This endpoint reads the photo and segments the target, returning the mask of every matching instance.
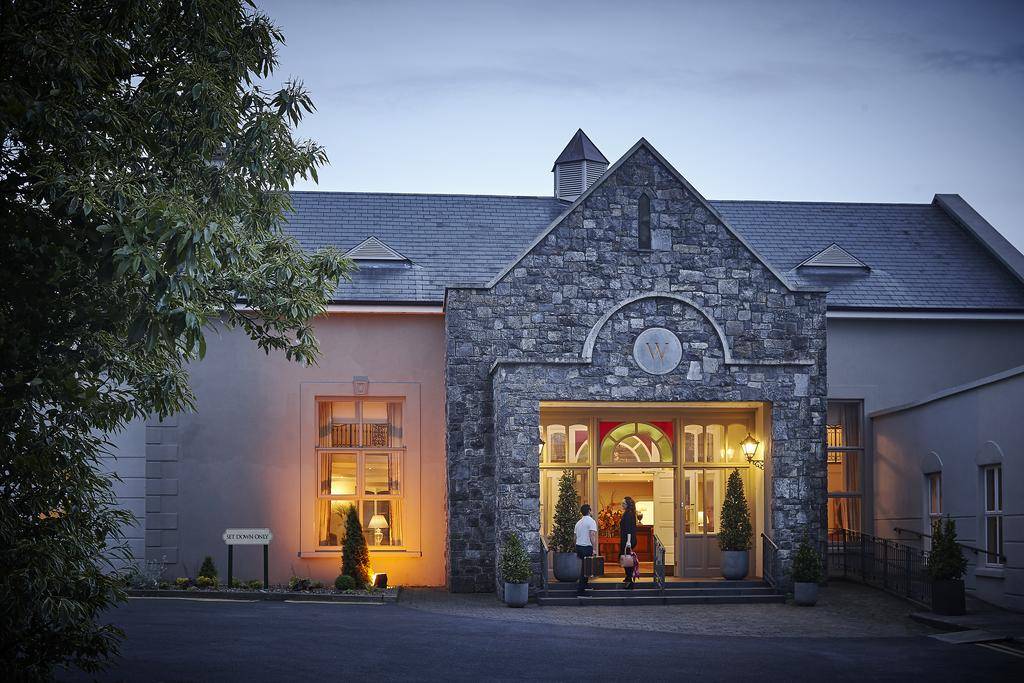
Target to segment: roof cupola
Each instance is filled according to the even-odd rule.
[[[579,128],[554,163],[553,170],[554,176],[554,193],[557,198],[573,202],[602,175],[609,165],[609,161],[580,128]]]

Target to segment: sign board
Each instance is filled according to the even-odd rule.
[[[668,329],[657,327],[645,329],[636,339],[633,350],[634,359],[642,370],[648,373],[656,375],[663,375],[672,371],[679,365],[682,355],[682,348],[678,337]]]
[[[269,528],[229,528],[223,533],[222,538],[227,545],[269,545],[273,538],[273,534]]]

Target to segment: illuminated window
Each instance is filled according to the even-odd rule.
[[[604,465],[615,464],[639,464],[657,462],[673,462],[674,458],[670,439],[663,429],[649,423],[623,423],[611,430],[604,438],[601,445],[600,463]],[[665,429],[669,429],[669,425],[662,425]]]
[[[552,422],[546,422],[540,426],[541,453],[540,462],[540,499],[541,529],[543,534],[549,535],[553,528],[553,516],[559,492],[559,480],[563,472],[568,470],[573,474],[575,489],[581,503],[590,503],[589,466],[591,462],[589,428],[587,424],[580,423],[571,418],[554,418]]]
[[[861,472],[864,453],[861,427],[862,403],[858,401],[829,401],[827,410],[826,433],[828,496],[828,524],[831,531],[861,531],[862,499]]]
[[[986,564],[1002,564],[1004,560],[1003,552],[1003,509],[1002,486],[1002,468],[1000,464],[982,467],[984,494],[985,550],[988,551],[986,558]]]
[[[367,543],[370,547],[402,546],[402,473],[404,452],[402,433],[402,403],[397,401],[344,399],[318,401],[318,444],[316,456],[318,460],[317,524],[318,544],[322,547],[340,546],[344,536],[345,518],[349,509],[354,506],[360,518]]]

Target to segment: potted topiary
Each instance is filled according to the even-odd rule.
[[[792,576],[794,583],[794,601],[797,605],[806,606],[812,606],[817,603],[819,584],[822,578],[822,562],[820,553],[812,546],[806,534],[802,540],[794,557],[792,569]]]
[[[522,607],[527,604],[529,593],[529,580],[532,575],[532,570],[529,556],[523,546],[517,533],[509,533],[506,537],[505,545],[502,551],[500,567],[502,578],[504,582],[504,602],[511,607]]]
[[[939,519],[933,523],[932,534],[932,547],[927,559],[927,568],[931,579],[932,609],[935,613],[945,615],[962,615],[965,611],[965,597],[963,576],[966,570],[967,562],[957,541],[955,523],[948,516],[945,520]]]
[[[721,571],[724,578],[730,580],[738,580],[746,577],[749,567],[749,552],[753,532],[743,488],[742,476],[735,468],[729,476],[726,494],[722,505],[720,530],[718,539],[722,555]]]
[[[579,515],[580,499],[576,491],[572,471],[564,470],[559,480],[559,492],[554,514],[554,520],[550,543],[554,558],[553,565],[554,576],[559,581],[574,582],[579,579],[581,561],[575,553],[575,524]]]

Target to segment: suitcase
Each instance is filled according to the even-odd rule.
[[[591,556],[589,557],[583,558],[582,570],[585,576],[590,577],[598,577],[604,575],[604,556]]]

